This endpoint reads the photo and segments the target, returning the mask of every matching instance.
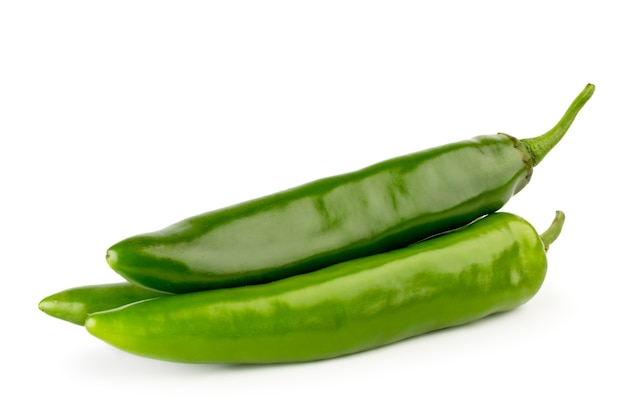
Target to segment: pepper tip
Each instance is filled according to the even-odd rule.
[[[116,251],[112,249],[108,249],[106,255],[106,260],[108,264],[112,267],[114,266],[117,260],[118,256]]]

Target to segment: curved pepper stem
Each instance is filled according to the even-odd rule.
[[[533,138],[522,139],[521,142],[529,154],[533,166],[537,166],[545,156],[561,139],[565,134],[574,120],[578,112],[593,95],[595,88],[594,84],[588,84],[581,93],[577,96],[558,123],[550,130],[544,134]]]
[[[561,232],[564,223],[565,217],[564,213],[558,210],[554,219],[552,223],[546,231],[540,235],[540,238],[543,242],[545,250],[547,251],[550,245],[557,239]]]

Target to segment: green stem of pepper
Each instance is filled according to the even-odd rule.
[[[561,232],[564,223],[565,217],[564,213],[558,210],[554,219],[552,223],[546,231],[540,235],[541,240],[543,241],[545,250],[547,251],[550,245],[557,239]]]
[[[558,123],[550,130],[544,134],[533,138],[523,139],[520,141],[525,148],[531,159],[533,167],[538,165],[545,156],[561,139],[565,134],[574,120],[578,112],[593,95],[595,88],[594,84],[588,84],[572,103]]]

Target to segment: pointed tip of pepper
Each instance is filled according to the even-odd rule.
[[[58,294],[54,294],[49,296],[48,296],[41,300],[38,304],[39,310],[49,315],[54,317],[58,317],[58,311],[60,308],[60,304],[62,304],[62,300],[59,299]]]
[[[38,306],[39,310],[45,313],[49,312],[48,311],[52,306],[52,302],[48,300],[48,297],[45,298],[39,302]]]
[[[117,253],[113,248],[109,248],[107,251],[106,256],[106,260],[109,265],[110,266],[115,269],[115,267],[118,257]]]
[[[106,319],[106,313],[102,312],[95,312],[87,316],[84,322],[84,327],[88,333],[95,337],[108,343],[110,343],[109,339],[111,336],[109,323]],[[104,318],[102,316],[104,313]]]
[[[39,302],[38,306],[39,310],[51,317],[66,321],[74,324],[81,325],[83,324],[83,319],[85,315],[84,307],[79,303],[75,303],[61,298],[59,294],[54,294],[45,298]]]
[[[88,316],[85,321],[84,323],[84,327],[86,328],[89,333],[93,334],[94,329],[96,325],[96,321],[92,316]]]

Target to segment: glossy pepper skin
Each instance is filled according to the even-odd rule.
[[[50,295],[40,301],[39,306],[40,310],[53,317],[83,326],[88,315],[92,313],[116,308],[139,301],[167,296],[168,294],[151,290],[131,284],[127,282],[85,286],[72,288]]]
[[[512,309],[524,303],[536,294],[543,282],[547,269],[546,248],[559,234],[564,217],[560,211],[545,235],[539,236],[533,227],[520,217],[506,213],[495,213],[458,230],[397,250],[341,263],[310,273],[265,284],[184,294],[137,303],[114,310],[92,314],[84,325],[91,334],[121,349],[139,355],[163,360],[196,363],[261,363],[309,361],[331,358],[374,348],[434,330],[471,322],[493,313]]]
[[[162,230],[128,238],[112,246],[106,254],[111,267],[130,282],[164,292],[179,293],[268,282],[311,271],[351,259],[388,251],[464,225],[483,215],[495,212],[529,183],[533,168],[564,135],[580,109],[593,94],[594,88],[590,83],[579,95],[556,126],[545,134],[535,138],[519,140],[505,134],[482,136],[382,162],[355,172],[323,179],[279,193],[186,219]]]

